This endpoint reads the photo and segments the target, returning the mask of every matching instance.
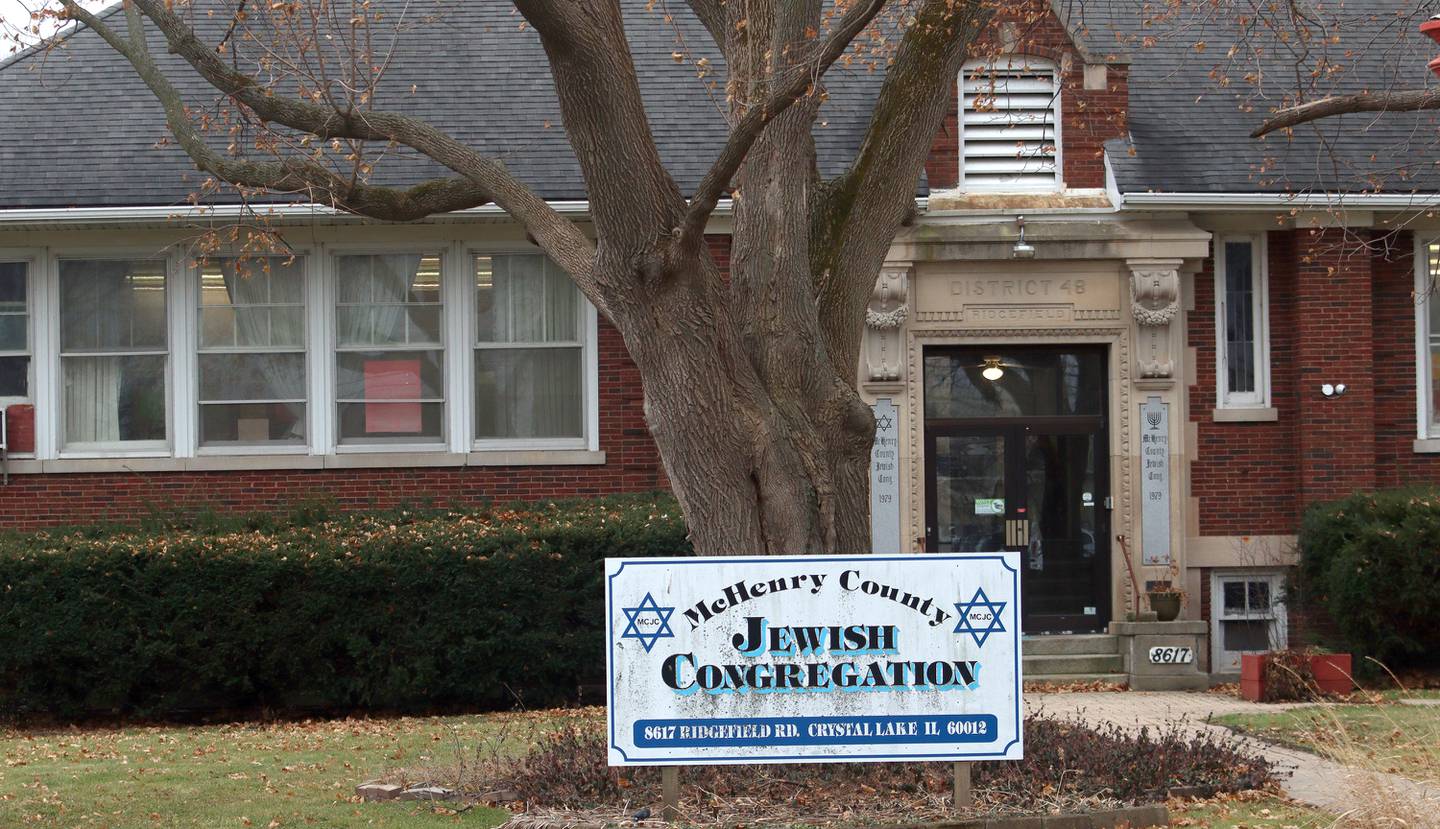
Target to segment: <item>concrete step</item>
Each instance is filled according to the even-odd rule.
[[[1115,685],[1126,685],[1129,679],[1128,674],[1076,674],[1054,675],[1039,674],[1033,675],[1026,673],[1023,678],[1025,684],[1038,683],[1045,683],[1061,685],[1086,682],[1103,682]]]
[[[1021,641],[1022,655],[1026,657],[1039,656],[1108,654],[1119,654],[1119,640],[1117,636],[1105,634],[1079,634],[1075,635],[1054,635],[1024,636]]]
[[[1093,654],[1038,656],[1022,656],[1023,670],[1026,676],[1037,675],[1111,674],[1123,671],[1123,660],[1120,654]]]

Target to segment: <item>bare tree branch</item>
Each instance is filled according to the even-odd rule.
[[[122,36],[73,0],[61,0],[67,12],[99,34],[114,49],[128,60],[163,107],[168,127],[198,168],[232,184],[274,192],[306,194],[312,201],[347,211],[389,221],[409,221],[436,213],[464,209],[490,203],[489,195],[471,180],[462,177],[431,180],[404,190],[370,185],[346,179],[316,163],[300,159],[286,159],[272,163],[248,162],[226,157],[209,145],[192,121],[180,94],[154,63],[146,42],[139,12],[133,5],[125,8],[129,38]]]
[[[1274,131],[1342,114],[1364,112],[1402,112],[1440,109],[1440,88],[1431,88],[1377,93],[1366,93],[1332,96],[1294,106],[1279,109],[1250,135],[1254,138],[1262,137]]]
[[[884,7],[887,0],[866,0],[851,8],[826,38],[815,47],[814,51],[792,66],[787,75],[774,84],[765,100],[749,108],[731,130],[726,143],[697,187],[682,227],[682,236],[693,240],[703,234],[705,224],[753,145],[768,124],[785,111],[802,96],[814,90],[823,74],[844,54],[854,39]]]
[[[594,245],[574,223],[565,218],[495,161],[423,121],[394,112],[347,110],[274,95],[252,77],[226,64],[220,55],[201,41],[190,26],[167,6],[166,0],[130,0],[145,16],[154,21],[173,52],[181,56],[218,90],[252,110],[259,118],[324,138],[391,141],[411,147],[472,181],[477,189],[521,223],[546,253],[572,276],[583,292],[603,311],[606,307],[593,281]],[[68,12],[76,16],[77,5],[69,0],[63,0]]]

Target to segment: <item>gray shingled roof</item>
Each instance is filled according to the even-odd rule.
[[[201,177],[179,148],[155,145],[167,136],[161,109],[127,63],[91,31],[82,29],[69,36],[60,49],[23,55],[0,68],[0,208],[90,206],[180,205],[193,193]],[[469,144],[501,158],[515,175],[549,200],[584,200],[582,176],[566,139],[545,56],[533,29],[523,27],[511,3],[498,0],[386,0],[393,8],[409,7],[403,35],[398,38],[376,104],[426,118]],[[627,26],[653,128],[663,159],[683,189],[694,187],[724,140],[723,89],[712,93],[692,65],[679,65],[672,57],[680,37],[696,58],[707,55],[708,37],[694,18],[679,13],[667,23],[662,5],[626,0]],[[822,171],[838,172],[859,146],[880,75],[865,71],[841,71],[829,78],[830,95],[817,136]],[[382,184],[410,183],[449,172],[407,150],[379,162],[373,181]],[[153,51],[192,105],[214,104],[217,95],[180,59],[167,53],[152,30]],[[197,29],[213,43],[219,40],[226,19],[198,17]],[[207,202],[237,201],[233,194],[222,193]]]
[[[1129,142],[1111,141],[1106,151],[1121,192],[1389,192],[1440,192],[1440,172],[1435,169],[1438,118],[1433,114],[1397,113],[1343,116],[1296,127],[1292,139],[1276,133],[1260,142],[1248,136],[1283,95],[1295,89],[1295,61],[1285,59],[1286,48],[1266,42],[1264,58],[1226,57],[1239,31],[1235,19],[1205,19],[1191,10],[1169,19],[1155,19],[1169,4],[1089,3],[1082,15],[1092,43],[1124,43],[1131,60]],[[1418,23],[1440,9],[1438,0],[1362,0],[1339,5],[1333,2],[1311,4],[1321,17],[1342,16],[1339,43],[1309,45],[1311,57],[1324,53],[1345,70],[1317,87],[1311,94],[1423,87],[1437,83],[1425,65],[1440,49],[1416,29]],[[1260,68],[1263,87],[1244,77]],[[1269,97],[1256,99],[1261,88]]]
[[[1250,91],[1237,64],[1234,86],[1222,90],[1212,77],[1233,37],[1233,22],[1182,19],[1156,24],[1137,0],[1066,0],[1072,24],[1082,25],[1091,51],[1119,50],[1130,56],[1130,144],[1114,140],[1107,149],[1121,191],[1232,192],[1359,189],[1381,172],[1384,189],[1440,191],[1440,176],[1431,165],[1409,162],[1435,157],[1436,119],[1428,115],[1350,116],[1298,131],[1294,141],[1273,138],[1262,144],[1247,137],[1262,111],[1241,111],[1237,98]],[[93,33],[80,29],[57,50],[25,54],[0,65],[0,208],[184,204],[200,178],[184,154],[173,146],[155,146],[167,136],[160,109],[127,64]],[[585,199],[583,182],[564,135],[547,67],[537,37],[503,0],[414,0],[382,87],[378,105],[424,116],[464,141],[503,158],[514,173],[550,200]],[[625,0],[628,30],[661,154],[683,188],[692,188],[725,135],[719,106],[692,67],[672,60],[679,37],[698,57],[709,40],[681,3],[651,5],[644,0]],[[1412,6],[1398,0],[1365,0],[1349,5],[1344,45],[1365,55],[1342,83],[1375,88],[1432,81],[1423,63],[1440,50],[1413,31]],[[828,79],[830,93],[818,134],[821,167],[828,173],[839,169],[858,147],[881,73],[835,70]],[[376,167],[376,183],[405,183],[446,172],[412,153],[400,152]],[[193,105],[213,105],[217,96],[187,67],[155,41],[156,51]],[[201,33],[217,40],[222,20],[201,18]],[[1397,158],[1410,168],[1408,179],[1396,177]],[[1281,78],[1279,66],[1267,66],[1267,77]],[[211,202],[235,201],[233,194],[222,193]]]

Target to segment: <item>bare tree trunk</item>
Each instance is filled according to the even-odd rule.
[[[782,368],[791,338],[751,338],[752,321],[730,306],[717,267],[705,251],[655,281],[656,291],[645,304],[612,304],[611,315],[643,377],[647,421],[688,521],[696,551],[703,555],[862,552],[868,551],[868,503],[842,503],[833,484],[839,468],[865,465],[874,424],[868,409],[833,372],[807,376],[806,362]],[[853,406],[813,406],[818,390],[844,388]],[[850,518],[843,531],[834,518],[837,514]]]

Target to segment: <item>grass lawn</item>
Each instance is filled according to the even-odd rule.
[[[1317,829],[1333,825],[1336,817],[1322,811],[1290,802],[1278,797],[1253,793],[1248,793],[1235,797],[1223,797],[1210,800],[1185,802],[1173,801],[1169,804],[1172,827],[1204,827],[1211,829]]]
[[[459,744],[471,748],[496,738],[503,717],[454,717],[371,720],[359,719],[265,725],[60,730],[49,732],[0,732],[0,827],[104,827],[108,828],[221,827],[228,829],[295,827],[494,827],[509,817],[503,810],[476,808],[462,815],[444,814],[422,803],[352,803],[354,786],[390,768],[422,768],[453,763]]]
[[[1352,705],[1310,706],[1263,714],[1239,714],[1216,717],[1215,722],[1259,737],[1316,751],[1341,761],[1373,770],[1400,774],[1422,781],[1440,780],[1440,706],[1384,705]]]

